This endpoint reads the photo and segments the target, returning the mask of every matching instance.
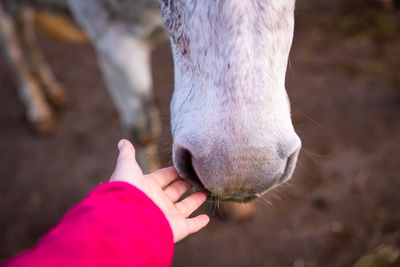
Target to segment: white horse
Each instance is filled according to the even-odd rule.
[[[150,66],[150,54],[155,34],[163,23],[168,33],[173,53],[175,75],[175,87],[171,105],[171,123],[173,138],[173,162],[180,175],[215,199],[245,202],[260,196],[290,178],[294,170],[301,143],[292,125],[289,102],[285,88],[285,75],[293,34],[295,0],[158,0],[158,4],[150,0],[25,0],[30,5],[68,8],[89,37],[97,53],[99,63],[112,97],[120,113],[123,126],[132,133],[134,143],[144,146],[152,146],[159,132],[159,120],[152,98],[152,84]],[[31,89],[22,82],[21,93],[26,96]],[[3,23],[2,38],[7,47],[8,36]],[[12,0],[15,4],[24,0]],[[11,17],[6,24],[12,22]]]

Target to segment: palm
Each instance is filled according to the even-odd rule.
[[[204,193],[198,192],[194,193],[178,202],[182,195],[190,189],[191,185],[180,179],[176,171],[173,167],[164,168],[144,176],[136,161],[133,147],[129,141],[124,140],[123,146],[119,144],[120,150],[116,168],[110,180],[121,180],[132,184],[144,192],[147,196],[151,198],[158,207],[162,210],[170,224],[173,232],[175,242],[180,241],[188,235],[198,231],[208,223],[209,218],[206,214],[199,215],[193,218],[188,217],[205,201],[206,197]]]

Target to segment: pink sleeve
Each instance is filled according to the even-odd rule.
[[[128,183],[120,182],[108,182],[97,187],[84,200],[67,212],[58,225],[47,233],[37,244],[34,248],[15,257],[4,264],[8,267],[21,266],[124,266],[171,266],[174,247],[172,231],[168,222],[161,210],[141,191]]]

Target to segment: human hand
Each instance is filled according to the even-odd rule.
[[[115,170],[109,181],[123,181],[131,184],[144,192],[162,211],[165,215],[172,229],[175,244],[187,236],[198,231],[207,225],[209,221],[209,217],[204,214],[199,215],[193,218],[188,217],[203,204],[206,199],[206,195],[201,192],[197,192],[190,195],[181,201],[177,202],[181,196],[191,188],[190,184],[183,180],[179,179],[178,174],[173,166],[158,170],[150,174],[144,175],[135,158],[135,151],[133,145],[127,140],[121,140],[118,144],[119,154]]]

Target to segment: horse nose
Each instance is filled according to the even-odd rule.
[[[275,150],[242,146],[237,149],[225,149],[215,146],[211,149],[206,150],[174,143],[173,156],[174,165],[180,176],[208,194],[221,200],[230,200],[243,202],[251,200],[263,194],[270,189],[290,179],[295,168],[297,159],[301,146],[299,137],[293,142],[287,142],[283,145],[277,146]]]

